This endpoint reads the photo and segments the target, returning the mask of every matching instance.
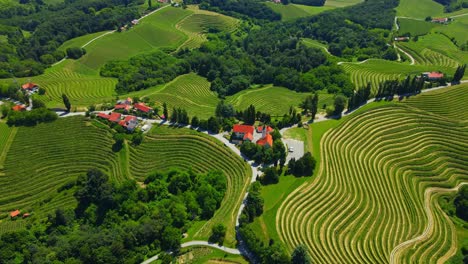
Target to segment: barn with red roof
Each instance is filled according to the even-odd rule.
[[[139,111],[146,113],[150,113],[152,110],[152,108],[148,106],[143,103],[137,103],[135,104],[134,105],[135,109],[137,109]]]

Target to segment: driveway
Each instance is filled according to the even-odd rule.
[[[300,158],[304,155],[304,142],[302,141],[291,139],[283,139],[283,143],[286,145],[286,149],[288,152],[287,158],[286,159],[286,163],[287,163],[293,158],[297,159],[296,160]],[[288,151],[290,147],[294,148],[292,152]]]

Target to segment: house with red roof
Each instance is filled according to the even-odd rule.
[[[29,213],[24,213],[22,217],[23,219],[31,216],[31,214]]]
[[[124,119],[119,122],[119,126],[120,125],[128,130],[128,131],[133,132],[138,124],[138,120],[136,116],[129,115],[124,118]]]
[[[444,76],[444,74],[439,72],[426,72],[422,73],[422,76],[428,80],[430,81],[434,81],[442,79]]]
[[[236,144],[240,144],[244,141],[246,140],[253,141],[253,137],[255,130],[254,126],[237,124],[233,126],[233,132],[232,136],[231,141]]]
[[[125,110],[123,111],[128,112],[132,109],[132,105],[131,104],[127,104],[123,103],[124,104],[116,104],[114,108],[116,110]]]
[[[268,133],[272,133],[274,130],[272,127],[268,126],[266,126],[266,132]],[[264,129],[264,126],[258,126],[257,129],[257,133],[262,133]]]
[[[27,108],[23,105],[16,105],[12,107],[12,110],[15,111],[19,112],[21,111],[25,111],[26,109]]]
[[[143,103],[137,103],[135,104],[134,105],[135,109],[137,109],[139,111],[146,113],[150,113],[153,109],[151,107],[147,106]]]
[[[20,211],[19,210],[15,210],[15,211],[10,212],[10,217],[13,218],[18,217],[16,216],[20,215]]]
[[[445,24],[449,22],[449,18],[434,18],[433,17],[432,22],[435,23]]]
[[[107,114],[102,112],[100,112],[96,115],[101,118],[106,119],[108,120],[110,117],[111,116]]]
[[[260,145],[264,147],[273,147],[273,139],[271,134],[266,134],[266,136],[260,139],[255,143],[259,145]]]
[[[38,88],[38,85],[34,83],[30,82],[23,84],[22,87],[23,90],[31,90],[31,91]]]
[[[108,120],[112,122],[118,123],[120,122],[121,118],[122,115],[119,113],[113,112],[111,113],[110,114]]]

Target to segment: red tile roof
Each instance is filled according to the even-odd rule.
[[[30,215],[30,213],[24,213],[22,217],[23,218],[29,217]]]
[[[241,133],[245,134],[249,133],[253,135],[255,130],[253,126],[245,125],[241,125],[237,124],[233,126],[233,132],[237,133]]]
[[[133,120],[137,120],[137,117],[135,116],[129,115],[125,117],[124,120],[125,122],[129,122]]]
[[[121,118],[121,114],[119,113],[112,112],[109,117],[109,121],[114,122],[119,122]]]
[[[263,131],[263,126],[258,126],[257,128],[257,132],[260,133],[264,132]],[[269,133],[273,132],[273,128],[269,126],[267,126],[266,129],[268,133]]]
[[[16,105],[12,107],[12,110],[15,111],[23,111],[27,108],[23,105]]]
[[[117,109],[115,110],[122,109],[127,110],[127,111],[131,109],[131,105],[125,104],[116,104],[114,108]]]
[[[266,137],[261,139],[257,141],[257,144],[263,146],[269,145],[271,148],[273,145],[273,140],[271,135],[269,134],[267,134]]]
[[[100,112],[97,116],[101,118],[108,119],[110,118],[110,115],[108,115],[105,113]]]
[[[34,83],[29,82],[27,83],[22,85],[22,88],[25,89],[33,89],[33,88],[38,86],[38,85]]]
[[[246,133],[243,138],[243,140],[247,140],[247,139],[251,141],[253,141],[253,135],[250,133]]]
[[[15,210],[15,211],[10,212],[10,216],[13,217],[15,217],[19,215],[20,213],[20,211],[19,210]]]
[[[433,79],[443,78],[444,76],[444,74],[443,73],[435,72],[431,72],[428,74],[428,78],[435,78]]]
[[[138,103],[134,104],[134,107],[140,111],[147,113],[151,111],[152,109],[152,108],[147,106],[143,103]]]

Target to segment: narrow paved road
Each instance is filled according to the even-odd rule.
[[[403,53],[408,57],[409,57],[411,61],[410,65],[414,65],[415,64],[415,60],[413,56],[404,50],[399,47],[395,44],[394,47],[399,51]]]
[[[428,220],[428,224],[422,234],[412,239],[403,242],[396,246],[392,251],[390,255],[390,264],[398,263],[398,258],[404,249],[413,244],[417,242],[425,240],[429,235],[430,232],[433,227],[434,223],[434,218],[431,205],[430,203],[432,194],[434,193],[449,192],[453,192],[457,191],[464,185],[468,185],[468,183],[464,182],[453,188],[449,189],[442,188],[436,187],[429,188],[425,190],[424,199],[424,209],[426,213]]]

